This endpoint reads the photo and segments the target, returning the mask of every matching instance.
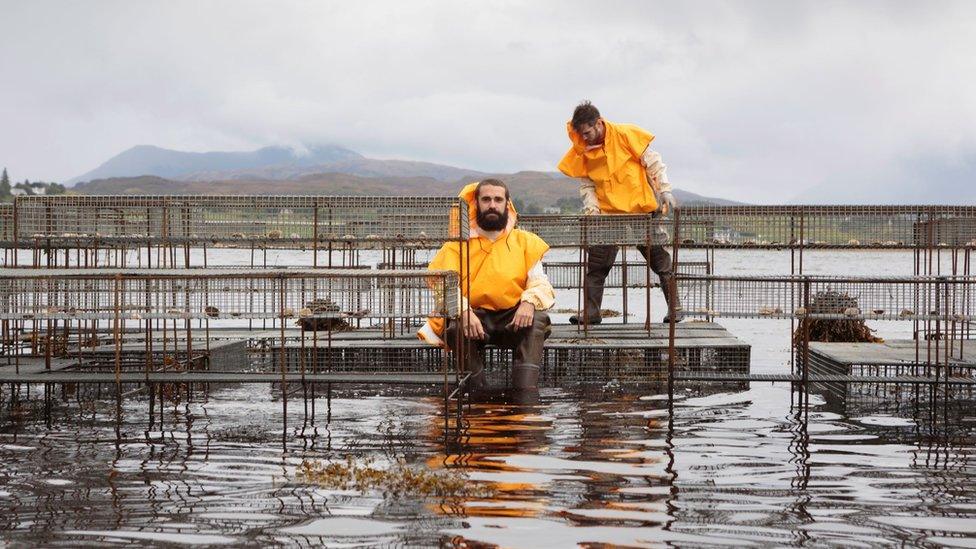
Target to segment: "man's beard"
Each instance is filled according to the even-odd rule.
[[[503,229],[507,226],[509,216],[507,208],[500,214],[492,210],[484,212],[480,210],[477,213],[476,221],[478,226],[483,230],[488,231],[499,231]]]

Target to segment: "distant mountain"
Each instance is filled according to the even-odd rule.
[[[177,179],[196,181],[233,180],[293,180],[325,173],[338,173],[370,177],[429,177],[439,181],[453,181],[464,178],[481,179],[486,175],[478,171],[425,162],[401,160],[381,160],[358,156],[353,158],[344,158],[312,165],[298,164],[279,164],[219,171],[201,171],[182,176]]]
[[[311,147],[304,153],[281,147],[267,147],[251,152],[218,152],[192,153],[138,145],[114,157],[92,171],[75,179],[74,191],[83,194],[206,194],[210,195],[223,194],[302,194],[380,196],[454,196],[465,183],[491,177],[504,180],[521,204],[533,204],[542,208],[553,206],[561,199],[578,200],[577,184],[558,172],[525,171],[508,174],[494,174],[426,162],[372,159],[340,146]],[[682,204],[735,204],[728,200],[706,197],[678,189],[674,193]]]
[[[236,195],[240,194],[273,195],[305,194],[314,195],[393,196],[455,196],[464,184],[488,176],[499,178],[507,183],[513,196],[523,205],[533,204],[542,208],[555,205],[560,199],[578,200],[577,183],[557,173],[524,171],[512,174],[481,174],[477,177],[467,177],[452,181],[443,181],[427,176],[394,176],[372,177],[339,173],[312,174],[291,180],[239,179],[208,181],[173,180],[154,176],[103,179],[79,184],[73,189],[76,193],[98,195],[114,194],[131,195],[164,195],[187,194],[212,195]],[[728,200],[706,197],[677,189],[674,194],[681,204],[736,204]]]
[[[247,152],[188,152],[171,150],[148,145],[139,145],[131,148],[111,158],[95,169],[68,181],[68,185],[90,180],[120,177],[132,177],[148,175],[174,179],[196,173],[220,173],[226,171],[255,169],[273,166],[297,168],[346,161],[351,161],[364,158],[359,153],[337,146],[323,146],[313,147],[304,152],[282,147],[267,147]]]

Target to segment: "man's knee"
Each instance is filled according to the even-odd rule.
[[[591,265],[600,266],[613,263],[619,250],[617,246],[609,245],[599,245],[595,246],[590,246],[587,251],[588,261]]]
[[[551,322],[548,314],[544,311],[535,311],[532,328],[532,331],[542,335],[543,338],[547,338],[551,330]]]
[[[650,251],[647,257],[652,271],[659,275],[664,274],[671,274],[672,270],[672,265],[670,253],[662,246],[658,245],[656,246],[651,246]]]

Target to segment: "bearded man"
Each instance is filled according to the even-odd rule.
[[[468,341],[469,387],[472,391],[484,390],[487,386],[484,371],[484,346],[489,344],[514,348],[513,388],[519,391],[537,391],[544,342],[550,331],[550,321],[546,311],[554,304],[554,291],[543,269],[542,258],[549,247],[541,238],[530,232],[514,228],[517,216],[506,184],[496,178],[466,185],[459,195],[469,204],[472,222],[467,250],[463,253],[459,242],[447,242],[439,251],[429,265],[430,270],[452,270],[459,273],[462,298],[460,322],[450,321],[445,330],[443,319],[431,318],[417,334],[420,338],[434,345],[449,346],[457,341],[458,331]],[[467,272],[461,272],[462,253],[466,254]]]

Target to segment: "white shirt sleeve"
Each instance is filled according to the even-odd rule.
[[[554,305],[554,290],[545,272],[541,259],[528,271],[526,287],[521,296],[521,301],[532,303],[536,310],[546,310],[550,308]]]
[[[667,167],[658,152],[654,151],[648,145],[641,157],[641,162],[645,169],[645,173],[655,192],[671,192],[672,188],[667,176]]]

